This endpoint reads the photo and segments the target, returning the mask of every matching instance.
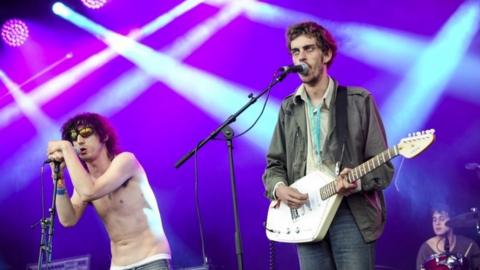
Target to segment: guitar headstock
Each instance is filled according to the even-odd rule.
[[[433,142],[435,138],[435,132],[434,128],[429,130],[416,132],[414,133],[410,133],[408,137],[402,139],[398,145],[399,152],[403,157],[408,158],[412,158],[420,153],[430,146]]]

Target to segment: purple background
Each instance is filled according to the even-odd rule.
[[[273,0],[260,3],[288,11],[285,16],[269,21],[241,14],[214,32],[208,39],[179,62],[255,93],[267,86],[273,73],[279,66],[288,65],[291,61],[285,46],[284,35],[287,24],[315,17],[330,26],[339,43],[339,53],[330,71],[331,75],[343,84],[363,86],[372,92],[382,113],[387,100],[407,76],[427,45],[434,43],[437,34],[464,2],[460,1],[416,0],[392,1],[300,1]],[[377,265],[400,269],[414,269],[417,249],[423,241],[432,235],[429,210],[431,202],[440,201],[449,203],[458,215],[479,204],[480,177],[475,171],[465,169],[465,163],[480,162],[480,103],[479,75],[480,39],[477,19],[465,53],[444,84],[428,90],[440,94],[436,103],[428,96],[413,101],[422,103],[414,112],[405,112],[402,100],[397,101],[396,112],[406,117],[428,115],[419,125],[398,127],[384,119],[390,146],[406,134],[394,134],[394,130],[412,131],[435,128],[437,137],[435,143],[417,158],[404,161],[399,172],[401,158],[394,160],[397,170],[395,181],[386,191],[388,215],[386,229],[377,246]],[[134,152],[147,171],[161,211],[165,229],[171,244],[174,265],[179,268],[200,265],[202,261],[200,243],[194,205],[193,158],[176,170],[174,164],[221,123],[223,119],[247,102],[247,91],[233,106],[225,99],[228,110],[215,115],[215,108],[208,113],[187,94],[171,89],[170,84],[156,78],[135,98],[107,114],[118,131],[122,148]],[[119,55],[38,107],[56,126],[40,125],[37,112],[29,116],[24,113],[0,126],[0,269],[24,269],[26,265],[37,261],[40,227],[30,228],[42,216],[40,167],[48,139],[58,139],[58,124],[75,114],[87,100],[129,70],[136,68],[135,62]],[[50,8],[53,1],[28,0],[11,0],[0,2],[1,21],[11,17],[24,18],[30,26],[30,40],[22,47],[16,49],[0,44],[0,69],[19,85],[71,52],[75,55],[22,87],[27,94],[106,47],[104,43],[86,31],[53,14]],[[268,269],[270,250],[263,228],[268,204],[261,179],[265,164],[265,154],[275,118],[268,118],[270,124],[261,121],[254,129],[269,128],[263,138],[244,136],[234,141],[239,210],[245,269]],[[222,269],[235,269],[234,231],[227,151],[225,142],[217,140],[206,145],[198,154],[200,204],[205,226],[206,253],[212,264]],[[91,269],[107,269],[110,261],[108,237],[93,209],[89,208],[76,227],[65,229],[56,220],[53,259],[91,254]],[[179,5],[182,1],[126,0],[113,0],[101,10],[87,10],[79,2],[72,0],[65,3],[88,18],[119,34],[125,35]],[[175,40],[219,13],[227,3],[211,1],[197,6],[140,42],[159,52],[167,50]],[[374,61],[376,50],[365,56],[358,56],[349,42],[362,35],[350,32],[350,40],[344,36],[343,27],[358,25],[403,37],[414,43],[398,38],[397,47]],[[293,245],[273,244],[275,269],[298,269],[296,254]],[[276,110],[281,99],[291,93],[299,81],[296,75],[291,75],[271,92],[271,105]],[[425,70],[423,80],[429,80],[445,75],[437,73],[438,68],[451,63],[451,51],[446,49]],[[0,87],[0,113],[17,102],[3,83]],[[50,204],[52,186],[47,169],[44,174],[45,204]],[[475,237],[473,227],[459,230],[465,235]],[[372,43],[354,43],[361,48],[380,43],[381,39]],[[166,74],[175,79],[181,71],[173,69]],[[245,128],[233,124],[234,129],[238,134]],[[102,103],[92,110],[103,112]],[[427,104],[434,104],[429,115]],[[196,89],[183,89],[195,93]],[[410,58],[401,56],[406,52]]]

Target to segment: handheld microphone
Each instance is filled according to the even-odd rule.
[[[280,67],[279,70],[285,73],[300,73],[301,75],[305,75],[308,73],[309,69],[308,65],[304,63],[300,63],[299,65],[292,65]]]
[[[64,161],[63,158],[58,161],[53,159],[47,158],[49,159],[47,159],[42,163],[44,164],[48,164],[53,162],[56,163],[60,164],[61,163]],[[77,156],[79,155],[81,151],[80,148],[76,147],[74,147],[75,153],[76,151]]]

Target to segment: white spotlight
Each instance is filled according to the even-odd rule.
[[[63,17],[67,17],[70,13],[70,9],[62,3],[60,2],[55,2],[52,6],[52,10],[55,14],[60,16]]]

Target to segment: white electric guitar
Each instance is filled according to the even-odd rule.
[[[307,203],[298,209],[289,208],[284,202],[272,201],[269,208],[266,224],[266,232],[268,239],[279,242],[298,243],[317,241],[322,240],[326,234],[333,218],[343,197],[335,192],[336,177],[331,174],[319,171],[315,171],[296,181],[291,186],[303,193],[307,193],[309,198]],[[406,158],[410,158],[414,157],[423,151],[434,142],[434,130],[429,130],[415,133],[403,139],[395,146],[386,150],[360,165],[356,167],[347,174],[347,179],[349,183],[353,183],[368,173],[396,156],[401,155]]]

